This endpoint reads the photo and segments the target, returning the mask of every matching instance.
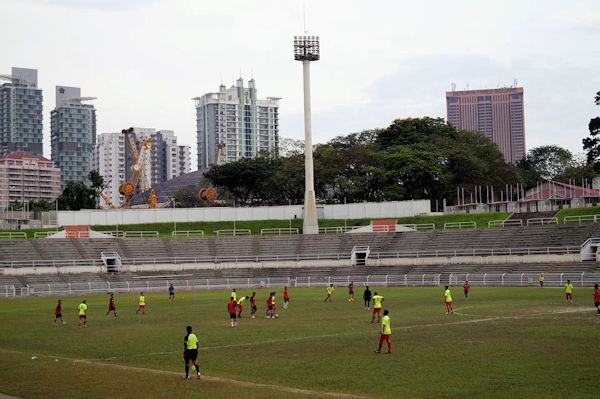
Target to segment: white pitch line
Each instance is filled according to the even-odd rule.
[[[343,393],[311,390],[271,384],[258,383],[247,381],[211,376],[207,376],[203,374],[199,381],[207,381],[230,384],[252,388],[266,388],[296,394],[305,395],[313,397],[325,397],[337,399],[369,399],[371,397]],[[122,370],[165,375],[177,376],[181,377],[182,373],[173,371],[138,367],[93,361],[89,359],[78,359],[60,356],[35,354],[35,356],[53,359],[57,359],[96,366],[118,368]],[[0,348],[0,351],[25,355],[29,355],[29,353],[20,351],[11,350]]]

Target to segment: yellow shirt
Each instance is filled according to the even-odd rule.
[[[275,305],[275,295],[271,296],[271,302],[274,307]]]
[[[328,294],[331,295],[333,293],[334,289],[334,288],[330,286],[331,287],[327,287],[327,290],[326,288]]]
[[[190,333],[187,338],[187,349],[197,349],[198,347],[198,340],[197,336],[193,333]]]
[[[230,295],[230,297],[233,297],[233,300],[236,301],[237,301],[237,296],[236,292],[234,292],[232,291]]]
[[[382,329],[381,331],[382,333],[387,335],[391,335],[391,321],[390,317],[386,315],[385,317],[384,315],[381,321],[382,325]]]
[[[544,276],[540,276],[539,279],[540,282],[543,282],[544,280]]]
[[[572,294],[573,292],[573,284],[571,283],[569,283],[565,285],[565,293]]]
[[[246,299],[245,295],[244,297],[243,295],[237,302],[238,304],[242,304]]]
[[[138,300],[138,304],[141,305],[145,305],[145,296],[140,296]]]
[[[88,308],[86,304],[84,303],[82,303],[78,305],[79,315],[86,315],[87,308]]]
[[[372,297],[374,305],[373,306],[375,309],[383,307],[382,306],[382,302],[384,298],[384,297],[380,295],[376,295]]]
[[[446,303],[447,302],[452,302],[452,298],[450,289],[446,289],[444,293]]]

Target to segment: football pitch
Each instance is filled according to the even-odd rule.
[[[361,287],[356,289],[356,301],[348,303],[346,287],[336,287],[333,303],[324,303],[325,289],[290,289],[290,308],[283,310],[281,289],[277,289],[278,319],[266,319],[264,314],[267,289],[256,290],[259,308],[256,319],[250,319],[247,305],[236,329],[230,327],[226,305],[229,291],[177,292],[175,302],[167,302],[168,293],[146,293],[147,314],[135,315],[137,294],[116,294],[118,317],[105,318],[109,295],[72,296],[62,297],[66,326],[53,326],[53,312],[57,297],[7,299],[0,302],[0,393],[26,398],[253,398],[502,398],[507,397],[598,398],[600,341],[600,319],[592,305],[592,288],[576,288],[573,303],[565,303],[562,289],[474,287],[469,301],[464,300],[460,287],[453,287],[455,315],[445,315],[443,288],[371,288],[385,297],[383,309],[389,309],[392,322],[392,354],[374,354],[379,338],[379,325],[370,323],[371,313],[363,308]],[[184,380],[182,353],[185,326],[192,325],[199,340],[199,361],[203,378]],[[77,328],[77,305],[85,298],[89,307],[87,328]],[[252,290],[238,288],[239,295],[250,295]]]

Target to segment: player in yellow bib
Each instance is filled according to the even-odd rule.
[[[235,287],[230,294],[230,298],[232,297],[234,301],[238,302],[237,301],[237,293]]]
[[[543,272],[541,275],[540,273],[539,280],[539,284],[540,288],[543,288],[544,282],[544,277]]]
[[[86,303],[86,300],[83,300],[81,304],[78,305],[78,312],[79,322],[78,326],[81,327],[86,327],[87,325],[87,311],[88,307]]]
[[[379,323],[381,319],[381,315],[382,303],[384,301],[384,297],[375,292],[373,298],[372,296],[373,304],[373,310],[371,323],[374,323],[375,317],[376,314],[377,316],[377,322]]]
[[[565,286],[565,293],[566,301],[571,302],[573,301],[573,285],[570,280],[567,280],[567,282]]]
[[[381,320],[381,325],[380,338],[378,348],[375,352],[380,353],[384,341],[387,342],[388,349],[387,353],[391,353],[391,320],[389,316],[389,312],[386,308],[383,313],[384,315]]]
[[[444,296],[445,298],[445,302],[447,313],[448,314],[453,314],[452,299],[451,291],[450,290],[448,286],[445,286]]]
[[[328,302],[326,301],[332,302],[332,297],[334,290],[333,284],[330,284],[330,286],[326,288],[327,294],[326,298],[325,298],[324,302]]]
[[[242,296],[237,302],[238,312],[237,317],[240,318],[242,317],[242,313],[244,308],[243,304],[245,301],[245,300],[249,299],[249,296]]]
[[[195,366],[197,378],[199,379],[201,375],[198,363],[197,364],[198,348],[198,339],[196,335],[192,331],[192,327],[187,325],[186,330],[187,334],[184,338],[184,351],[185,373],[185,379],[189,378],[189,374],[190,362]]]
[[[138,308],[136,312],[137,315],[140,311],[145,315],[145,310],[146,306],[144,293],[140,291],[140,295],[138,299]]]

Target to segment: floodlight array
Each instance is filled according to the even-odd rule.
[[[304,61],[315,61],[320,59],[320,51],[319,36],[294,36],[294,56],[295,60]]]

